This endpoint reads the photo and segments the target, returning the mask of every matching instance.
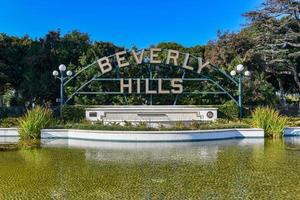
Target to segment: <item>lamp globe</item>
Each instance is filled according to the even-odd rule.
[[[59,65],[59,70],[62,72],[66,70],[66,66],[64,64],[60,64],[62,65]]]

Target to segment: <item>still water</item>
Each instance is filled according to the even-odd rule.
[[[184,143],[118,143],[71,140],[43,140],[41,149],[0,152],[0,199],[300,199],[300,137],[291,137],[281,141],[274,141],[259,139],[229,140],[219,141]],[[0,143],[18,141],[13,138],[1,138]]]

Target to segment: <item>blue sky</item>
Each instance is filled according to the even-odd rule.
[[[0,0],[0,31],[12,35],[20,36],[27,34],[34,38],[38,38],[44,36],[48,30],[55,30],[60,29],[63,34],[75,29],[89,34],[92,40],[103,41],[109,41],[121,46],[131,47],[133,44],[141,48],[164,41],[176,42],[188,47],[200,44],[206,44],[207,41],[216,39],[217,30],[226,31],[224,30],[239,31],[246,20],[240,14],[258,7],[263,0],[154,0],[86,0],[82,1],[78,0]]]

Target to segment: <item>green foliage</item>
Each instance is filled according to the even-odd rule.
[[[239,108],[234,101],[229,101],[227,102],[222,105],[218,106],[218,112],[219,116],[217,117],[226,119],[230,120],[233,120],[239,118]]]
[[[259,107],[255,109],[255,110],[252,114],[252,126],[256,128],[260,128],[264,129],[265,133],[265,137],[277,138],[282,137],[284,129],[287,123],[287,118],[280,115],[279,112],[274,109],[270,107]]]
[[[272,106],[276,105],[279,101],[279,98],[276,96],[275,89],[272,85],[272,84],[267,81],[270,77],[263,73],[262,73],[257,72],[253,74],[251,79],[246,80],[244,86],[244,104],[249,105],[255,106],[260,105],[267,105]]]
[[[189,125],[190,128],[193,129],[199,129],[201,125],[201,122],[197,121],[192,121]]]
[[[178,121],[180,122],[176,122],[172,128],[178,130],[182,130],[187,129],[184,123],[185,122]]]
[[[53,119],[52,114],[52,112],[48,109],[37,106],[31,110],[28,110],[26,114],[21,118],[18,121],[20,130],[19,131],[19,132],[21,139],[36,139],[40,138],[40,133],[41,129],[45,128],[51,124]]]
[[[300,87],[299,72],[299,37],[299,20],[298,4],[287,1],[274,0],[265,2],[260,8],[245,14],[250,23],[248,27],[243,28],[240,32],[234,33],[229,31],[222,34],[218,32],[218,40],[202,46],[198,45],[188,48],[176,43],[168,42],[161,42],[156,46],[165,49],[176,49],[180,51],[187,52],[194,56],[202,57],[229,73],[238,64],[243,63],[251,72],[255,71],[250,80],[245,80],[244,95],[244,105],[274,105],[279,102],[274,92],[280,90],[282,94],[289,92],[293,93],[298,92]],[[76,31],[61,35],[60,31],[49,31],[43,38],[33,39],[27,36],[21,37],[10,36],[2,33],[0,35],[0,95],[7,94],[6,99],[12,105],[32,105],[32,103],[54,105],[59,87],[58,81],[51,76],[52,72],[59,64],[64,63],[68,65],[68,69],[76,73],[89,64],[89,70],[85,70],[65,87],[65,95],[70,95],[84,83],[99,74],[99,67],[95,61],[97,57],[107,56],[124,49],[109,42],[92,42],[88,34]],[[185,105],[204,105],[221,104],[225,101],[220,95],[202,94],[194,95],[200,91],[217,91],[219,88],[209,82],[200,85],[198,81],[185,81],[184,86],[185,91],[195,92],[192,94],[181,95],[177,103]],[[128,95],[125,100],[124,95],[101,95],[77,95],[70,103],[87,105],[128,104],[132,105],[141,104],[149,104],[149,95]],[[153,78],[182,77],[184,70],[172,66],[168,67],[155,64],[148,66],[142,64],[138,67],[130,62],[132,67],[120,68],[118,74],[122,77],[137,77],[146,78],[145,74],[149,71],[148,67],[152,68]],[[212,77],[231,94],[236,95],[236,86],[230,81],[211,68],[206,68],[201,72],[203,76]],[[94,81],[85,88],[86,92],[97,91],[107,91],[112,88],[117,89],[120,85],[116,82],[107,81],[106,83]],[[165,105],[174,103],[175,95],[155,95],[155,104]],[[221,117],[232,119],[236,117],[226,106],[220,106]],[[197,68],[197,59],[190,58],[190,66]],[[198,78],[198,74],[186,73],[185,78]],[[166,60],[166,51],[159,54],[162,60]],[[184,60],[182,56],[178,60],[180,66]],[[76,122],[80,121],[75,114],[75,119],[70,119]],[[106,74],[103,78],[112,77],[112,74]],[[13,90],[14,94],[8,94]],[[69,120],[70,115],[65,120]]]
[[[130,124],[132,125],[127,126],[123,126],[117,123],[105,124],[101,122],[94,123],[92,124],[91,122],[77,123],[57,124],[52,126],[51,128],[58,129],[64,129],[62,128],[71,129],[96,130],[127,131],[159,131],[157,130],[164,131],[189,130],[197,130],[220,129],[243,128],[248,128],[252,127],[248,124],[244,122],[236,122],[217,120],[219,121],[213,122],[195,122],[197,121],[191,122],[192,123],[188,126],[184,126],[186,125],[182,122],[176,123],[172,126],[170,127],[166,127],[160,124],[157,128],[149,127],[146,122],[142,122],[136,125]]]
[[[286,103],[291,104],[299,104],[300,99],[299,96],[300,95],[287,95],[285,96],[286,100]]]
[[[221,129],[225,129],[242,128],[250,128],[250,125],[246,124],[247,123],[233,122],[229,122],[223,123],[215,122],[217,123],[211,122],[213,123],[200,123],[197,129],[198,130],[206,130]]]
[[[299,127],[300,125],[300,117],[291,117],[289,118],[288,119],[287,126],[294,127]]]
[[[116,123],[106,124],[108,125],[101,123],[93,123],[95,124],[88,123],[90,124],[84,123],[68,123],[66,124],[59,124],[52,127],[53,128],[64,129],[74,129],[93,130],[98,130],[119,131],[144,131],[155,130],[155,129],[148,127],[143,126],[145,125],[131,126],[133,127],[127,126],[121,126],[120,124]]]
[[[5,128],[18,127],[18,118],[15,118],[10,117],[6,118],[0,119],[0,126],[1,128]]]
[[[129,128],[133,127],[133,124],[131,122],[125,121],[124,124],[124,126]]]
[[[148,129],[148,124],[145,122],[141,122],[139,123],[138,123],[137,127],[141,129],[145,129],[144,130]]]
[[[85,119],[85,110],[83,106],[76,106],[68,105],[64,105],[62,109],[62,119],[67,122],[72,122],[77,123],[84,119]]]

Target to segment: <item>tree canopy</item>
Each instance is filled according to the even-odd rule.
[[[252,73],[251,79],[245,81],[245,103],[249,105],[276,104],[277,100],[276,92],[279,92],[280,103],[285,104],[285,95],[299,93],[300,87],[300,80],[299,76],[300,70],[300,3],[296,0],[266,0],[259,9],[245,13],[248,23],[238,32],[218,32],[218,40],[209,42],[205,45],[199,45],[192,47],[185,47],[174,42],[164,42],[153,46],[165,49],[174,49],[204,58],[229,73],[238,64],[243,63]],[[29,106],[33,103],[55,105],[58,97],[59,85],[52,75],[52,71],[57,69],[60,63],[64,63],[75,73],[84,67],[95,62],[98,58],[112,54],[126,48],[117,46],[110,42],[92,41],[88,34],[77,31],[73,31],[64,35],[57,31],[50,31],[43,37],[39,39],[33,39],[26,35],[22,37],[10,36],[4,33],[0,33],[0,95],[11,95],[10,105],[24,105]],[[93,95],[95,96],[77,96],[69,103],[80,104],[124,104],[124,96]],[[178,104],[208,104],[221,103],[225,101],[213,95],[182,95]],[[67,96],[71,94],[79,86],[98,71],[92,70],[86,72],[65,88]],[[141,76],[147,72],[147,68],[137,68],[133,66],[120,72],[121,75],[134,76]],[[161,76],[170,77],[176,76],[180,77],[184,74],[182,70],[159,69],[156,73]],[[129,104],[143,104],[148,103],[147,97],[131,95],[127,100]],[[156,96],[156,103],[161,104],[170,104],[173,100],[171,96]],[[196,83],[187,86],[195,90],[215,90],[209,85],[200,85]],[[89,86],[89,89],[107,87],[104,85],[94,84]],[[220,79],[220,83],[227,86],[234,93],[230,88],[230,83]]]

